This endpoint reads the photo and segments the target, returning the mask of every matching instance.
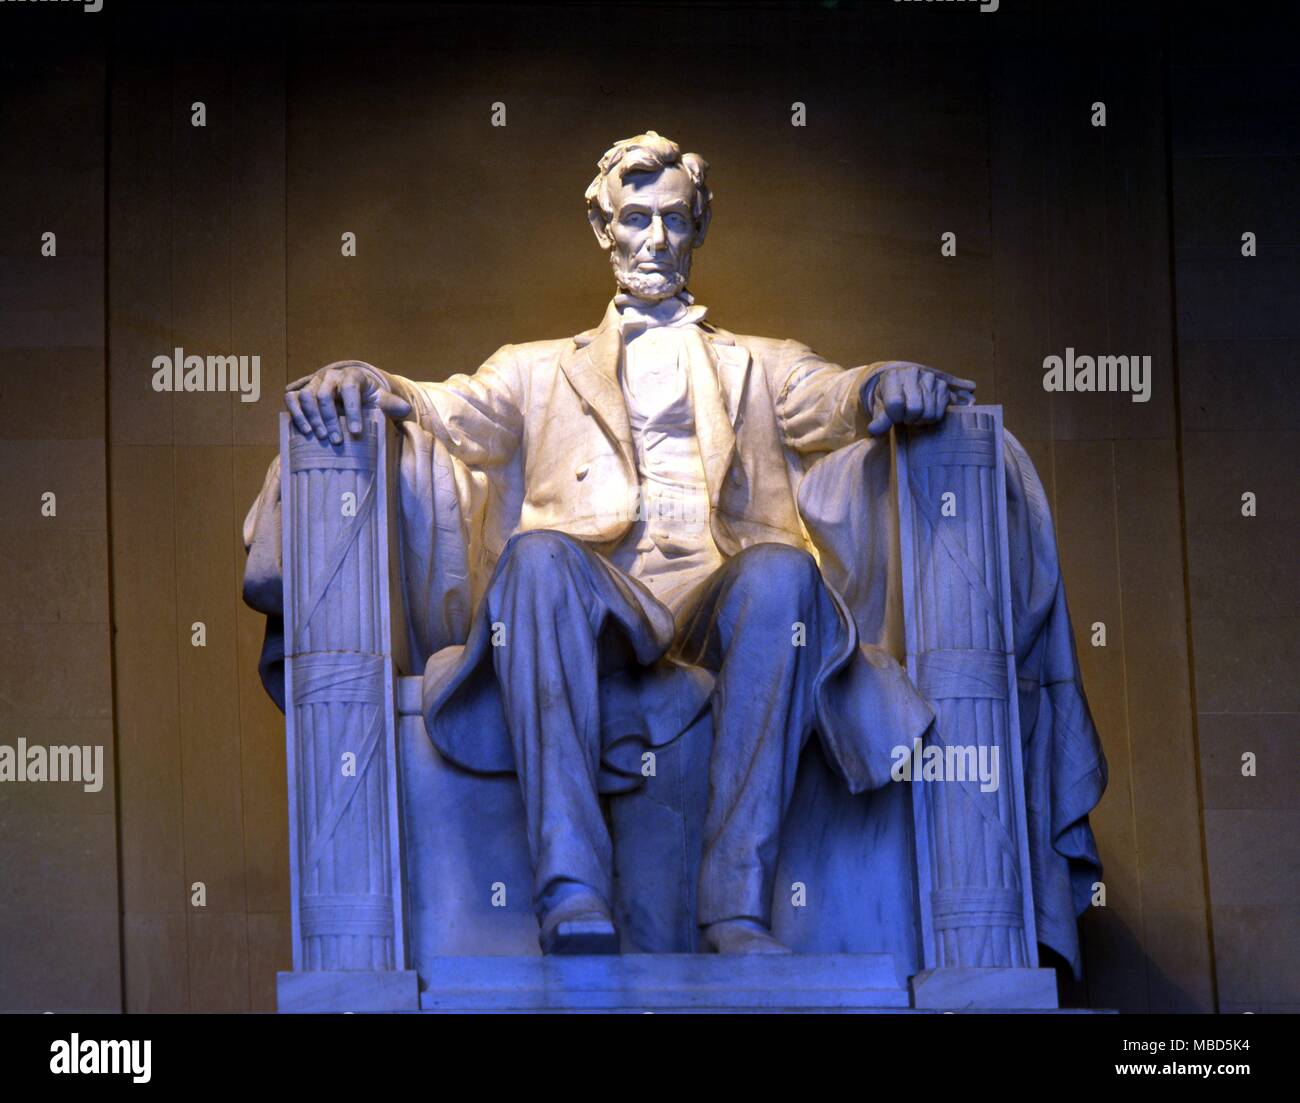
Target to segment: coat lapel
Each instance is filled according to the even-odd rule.
[[[717,508],[722,486],[735,453],[737,423],[751,362],[749,351],[734,342],[723,330],[706,333],[693,325],[688,329],[691,345],[690,372],[696,430],[711,503]],[[558,365],[583,402],[589,406],[619,450],[635,479],[636,466],[630,424],[618,373],[623,349],[617,311],[612,302],[600,326],[574,337],[574,346],[562,355]]]
[[[751,361],[749,350],[716,333],[710,338],[710,345],[717,359],[717,371],[730,425],[736,428]]]
[[[580,398],[594,413],[635,476],[635,460],[629,419],[618,376],[618,370],[622,349],[620,333],[608,314],[599,329],[576,336],[574,346],[560,357],[559,367]]]
[[[691,387],[696,433],[711,504],[716,509],[719,504],[722,485],[733,460],[736,448],[735,426],[749,363],[748,353],[742,348],[706,339],[699,329],[690,330],[691,353],[690,358]]]

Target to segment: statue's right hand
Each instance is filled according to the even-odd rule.
[[[381,382],[386,377],[370,365],[357,361],[339,361],[287,385],[285,395],[285,403],[298,429],[305,434],[314,434],[318,439],[341,443],[343,439],[339,418],[340,404],[345,415],[348,431],[355,436],[363,431],[362,409],[366,407],[378,407],[389,417],[399,420],[410,414],[410,404]]]

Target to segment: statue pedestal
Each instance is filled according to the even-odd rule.
[[[911,978],[912,1006],[918,1009],[947,1010],[1056,1010],[1058,1005],[1055,971],[1046,968],[968,967],[943,967],[925,970]]]
[[[425,992],[415,971],[346,971],[280,972],[276,988],[280,1013],[407,1012],[706,1012],[781,1011],[796,1012],[1057,1010],[1056,975],[1049,969],[985,968],[944,968],[924,971],[911,979],[909,988],[900,983],[892,954],[723,956],[696,954],[596,956],[450,956],[433,959]]]
[[[603,956],[443,957],[430,962],[427,990],[420,994],[421,1009],[444,1012],[571,1011],[840,1011],[906,1009],[909,1005],[907,989],[900,983],[892,955],[769,955],[640,954]]]
[[[281,1013],[323,1013],[416,1011],[420,1005],[419,980],[417,972],[409,970],[319,970],[298,972],[281,971],[277,975],[277,1010]]]

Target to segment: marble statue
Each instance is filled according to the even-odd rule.
[[[1075,919],[1100,868],[1087,817],[1105,783],[1105,766],[1082,694],[1045,498],[1025,452],[974,399],[974,382],[919,364],[887,360],[845,369],[798,342],[730,333],[687,290],[694,251],[704,243],[711,216],[707,162],[652,131],[613,144],[586,193],[588,220],[617,285],[599,326],[573,337],[503,346],[473,373],[422,383],[356,360],[330,364],[286,389],[293,447],[346,458],[380,411],[400,429],[393,510],[400,515],[401,559],[394,567],[408,660],[423,664],[420,713],[437,753],[466,772],[518,778],[541,948],[545,954],[617,954],[614,845],[602,801],[643,787],[657,759],[705,717],[711,733],[695,902],[699,949],[729,954],[788,954],[772,927],[778,860],[803,752],[813,738],[846,794],[872,793],[897,782],[898,749],[962,741],[963,725],[1002,732],[967,740],[1015,754],[1014,799],[965,787],[950,803],[918,801],[912,831],[958,833],[924,850],[926,963],[1017,967],[1035,963],[1039,941],[1079,968]],[[282,588],[278,462],[246,523],[246,600],[268,614],[266,684],[283,706]],[[951,536],[925,503],[957,478],[966,535]],[[915,555],[914,544],[946,548],[967,599]],[[895,481],[905,465],[916,511],[903,509],[901,542]],[[966,701],[1000,701],[1002,721]],[[312,524],[311,506],[299,505],[296,524]],[[979,886],[961,888],[977,865]]]

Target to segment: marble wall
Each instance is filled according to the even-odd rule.
[[[1300,1010],[1300,850],[1294,842],[1300,832],[1300,583],[1296,551],[1300,530],[1296,477],[1300,440],[1300,238],[1294,201],[1300,189],[1300,68],[1287,44],[1300,28],[1300,18],[1293,10],[1287,36],[1257,16],[1235,19],[1229,28],[1209,17],[1187,25],[1172,40],[1172,194],[1189,603],[1217,994],[1223,1011]],[[1243,257],[1243,233],[1254,233],[1256,256]],[[1242,516],[1245,493],[1255,495],[1255,516]],[[1254,777],[1243,774],[1244,755],[1254,755]]]

